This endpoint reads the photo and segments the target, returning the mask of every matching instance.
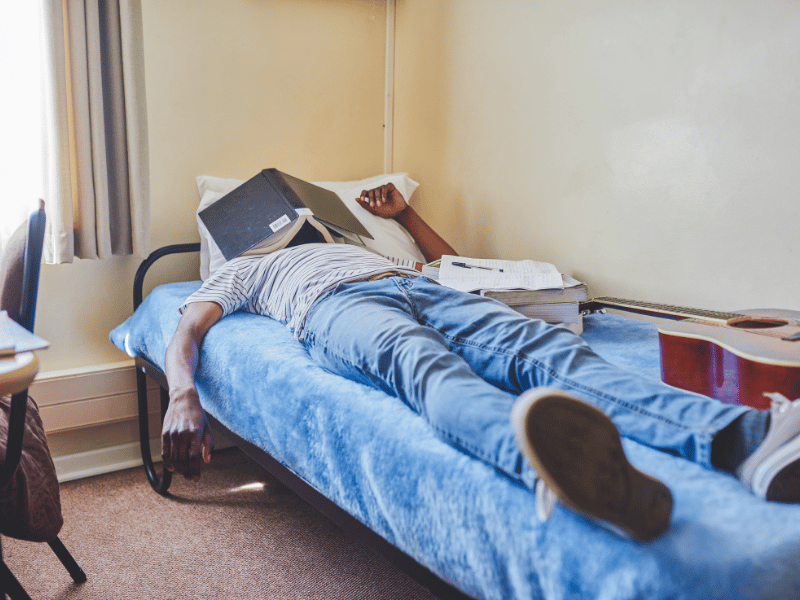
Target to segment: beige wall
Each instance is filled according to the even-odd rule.
[[[380,173],[383,168],[383,104],[386,9],[384,0],[143,0],[146,88],[149,125],[153,250],[161,245],[198,240],[194,212],[199,201],[194,177],[203,174],[245,178],[268,166],[314,180],[355,179]],[[139,259],[119,258],[105,261],[78,261],[69,265],[45,265],[43,269],[36,331],[51,342],[51,349],[41,353],[42,372],[95,366],[128,358],[109,343],[108,332],[132,311],[131,284]],[[179,277],[197,277],[196,263],[182,269],[176,260],[168,266]],[[150,283],[165,278],[156,274]]]
[[[706,308],[736,309],[772,306],[800,310],[800,248],[797,241],[800,210],[800,6],[796,1],[720,0],[570,0],[458,0],[397,0],[394,169],[409,171],[420,183],[420,210],[461,253],[479,256],[544,259],[589,282],[593,293]]]
[[[800,5],[793,1],[562,0],[397,0],[394,170],[408,171],[420,183],[420,212],[466,255],[547,260],[590,283],[593,293],[723,309],[771,306],[800,309],[797,232],[800,184]],[[194,212],[198,199],[194,179],[199,173],[244,178],[269,165],[312,179],[350,179],[379,173],[383,167],[385,0],[143,0],[152,193],[152,246],[197,239]],[[108,332],[131,312],[131,282],[138,258],[44,266],[36,330],[53,344],[42,356],[43,372],[93,366],[127,358],[108,342]],[[194,277],[196,265],[179,269],[177,261],[169,266],[178,277]]]

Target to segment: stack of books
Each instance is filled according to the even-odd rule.
[[[566,325],[578,333],[582,332],[582,316],[579,307],[580,303],[588,300],[588,293],[586,285],[567,275],[562,275],[563,287],[536,290],[524,289],[481,289],[480,294],[501,301],[522,314],[531,318],[540,319],[549,323],[560,323]]]
[[[561,274],[553,264],[536,261],[508,261],[445,256],[442,260],[423,266],[423,273],[445,285],[464,291],[475,293],[498,300],[529,318],[539,319],[552,324],[564,324],[576,333],[582,333],[582,317],[579,304],[588,300],[587,286],[568,275]]]

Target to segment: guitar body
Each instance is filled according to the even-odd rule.
[[[745,405],[760,409],[768,409],[772,401],[763,394],[777,392],[792,400],[800,398],[800,312],[774,309],[748,310],[731,313],[702,310],[607,297],[599,297],[582,304],[581,309],[590,312],[610,308],[673,319],[658,327],[661,356],[661,372],[663,381],[669,385],[715,398],[727,403]]]
[[[800,334],[800,311],[767,310],[738,311],[740,316],[724,321],[707,321],[699,319],[684,319],[659,327],[662,380],[670,385],[716,398],[727,403],[747,405],[759,409],[769,409],[771,400],[762,394],[776,391],[791,399],[800,398],[800,342],[784,339]]]

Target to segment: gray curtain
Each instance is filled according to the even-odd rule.
[[[107,258],[114,255],[146,256],[149,252],[149,176],[141,12],[140,0],[43,0],[46,55],[48,60],[45,88],[45,188],[48,229],[45,242],[45,261],[51,263],[71,262],[75,258]]]

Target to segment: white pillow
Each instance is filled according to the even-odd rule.
[[[375,239],[362,238],[367,248],[381,255],[420,262],[425,262],[422,253],[408,232],[396,220],[378,217],[368,212],[355,201],[363,191],[392,182],[408,202],[419,184],[411,179],[404,172],[377,176],[358,181],[342,182],[311,182],[317,185],[335,192]],[[201,199],[197,213],[209,206],[243,183],[244,180],[222,178],[204,175],[196,178],[198,189]],[[198,214],[197,219],[201,241],[200,268],[200,278],[205,279],[225,262],[224,257],[202,222]]]

